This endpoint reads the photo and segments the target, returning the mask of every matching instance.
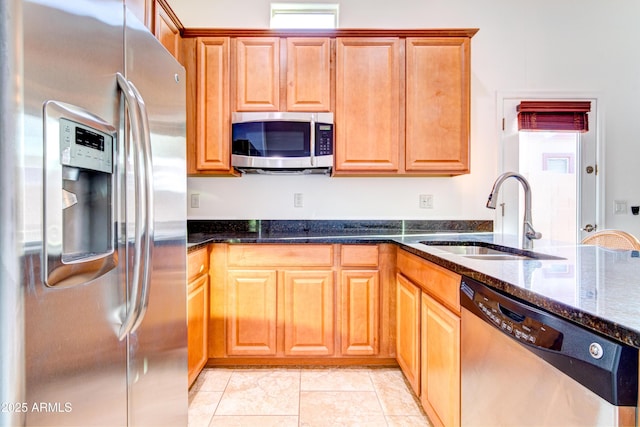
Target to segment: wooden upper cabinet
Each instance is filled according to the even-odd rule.
[[[400,55],[402,43],[399,38],[359,37],[355,38],[338,38],[336,42],[336,121],[335,172],[396,172],[399,168],[399,149],[401,132],[400,113],[401,68]]]
[[[180,34],[179,30],[177,26],[158,2],[156,2],[155,11],[155,27],[154,32],[156,37],[165,48],[177,59],[179,58]]]
[[[327,38],[286,38],[287,68],[287,86],[286,91],[287,111],[330,111],[331,59],[331,40]]]
[[[325,111],[335,113],[334,175],[351,176],[449,176],[470,173],[470,42],[477,29],[443,30],[339,30],[318,34],[248,30],[211,30],[196,38],[186,29],[183,33],[179,56],[184,59],[190,82],[187,95],[198,100],[188,106],[196,112],[188,113],[188,169],[190,174],[214,174],[237,175],[230,164],[231,112]],[[155,30],[170,51],[178,30],[160,15]]]
[[[196,98],[196,132],[195,165],[196,172],[219,171],[229,173],[232,169],[230,162],[231,158],[230,153],[231,135],[230,128],[231,124],[229,94],[229,77],[230,39],[226,37],[212,37],[210,38],[198,38],[196,44],[197,79]]]
[[[279,111],[280,80],[279,76],[280,70],[280,46],[278,37],[240,37],[235,40],[235,68],[236,100],[235,111]]]
[[[406,45],[406,171],[438,173],[454,175],[469,172],[470,59],[470,39],[466,37],[406,38]]]

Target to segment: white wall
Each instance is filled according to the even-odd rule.
[[[613,200],[628,200],[630,205],[640,205],[640,168],[635,165],[640,158],[640,62],[638,47],[640,40],[640,2],[636,0],[618,0],[614,3],[598,0],[540,0],[532,3],[509,0],[343,0],[340,4],[340,27],[345,28],[480,28],[472,40],[471,175],[451,178],[330,178],[316,176],[296,177],[189,178],[189,191],[201,194],[201,208],[188,210],[190,219],[296,218],[341,219],[351,218],[462,219],[493,219],[493,212],[483,207],[494,179],[500,171],[499,158],[500,137],[496,101],[498,94],[549,92],[596,94],[602,118],[602,140],[606,163],[599,168],[606,176],[606,226],[626,229],[640,235],[640,216],[613,215]],[[168,0],[186,27],[266,28],[269,24],[269,0]],[[419,194],[434,194],[434,210],[417,209]],[[294,192],[304,192],[305,204],[304,208],[293,208]]]

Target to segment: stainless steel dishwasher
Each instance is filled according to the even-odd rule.
[[[568,321],[493,290],[480,282],[464,277],[461,283],[461,416],[462,426],[563,426],[637,426],[636,409],[638,401],[638,350],[606,338]]]

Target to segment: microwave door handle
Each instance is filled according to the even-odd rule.
[[[311,114],[310,127],[310,162],[312,167],[315,166],[315,140],[316,128],[315,124],[316,124],[315,114]]]

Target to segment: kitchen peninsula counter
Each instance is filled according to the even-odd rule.
[[[366,221],[362,222],[350,221],[337,225],[329,220],[319,227],[315,221],[293,221],[284,226],[280,222],[252,224],[246,221],[229,222],[203,228],[204,222],[199,227],[189,222],[189,251],[213,243],[285,243],[373,244],[392,243],[400,248],[457,273],[480,281],[494,288],[623,343],[640,348],[640,254],[636,251],[615,251],[587,245],[571,245],[543,240],[534,241],[534,252],[549,255],[558,259],[491,260],[470,258],[448,252],[433,246],[425,245],[420,241],[439,241],[480,242],[519,248],[520,243],[515,236],[502,236],[491,231],[491,223],[486,221],[394,221],[390,222]]]

